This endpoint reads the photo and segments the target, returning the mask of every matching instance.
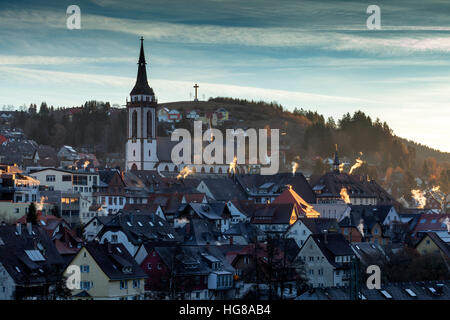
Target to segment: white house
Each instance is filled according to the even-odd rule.
[[[325,218],[330,218],[335,219],[339,222],[344,216],[348,215],[351,211],[351,207],[347,204],[344,202],[341,203],[337,202],[335,203],[321,203],[313,204],[313,208],[320,213],[320,217]]]
[[[168,119],[169,109],[162,107],[157,112],[158,121],[161,122],[168,122],[169,118]]]
[[[50,190],[79,192],[83,196],[92,196],[93,188],[99,184],[99,175],[97,172],[83,171],[75,171],[53,168],[47,168],[35,171],[30,173],[31,177],[39,181],[41,186],[46,186]]]
[[[309,236],[304,244],[301,248],[296,258],[305,262],[306,275],[309,283],[312,287],[330,287],[349,286],[349,281],[351,268],[350,263],[355,254],[341,233],[323,233],[321,234],[313,234]]]
[[[181,113],[177,110],[175,109],[173,109],[168,112],[168,122],[172,123],[175,122],[180,122],[182,118],[182,117]]]
[[[196,110],[192,110],[190,111],[186,114],[186,118],[189,119],[194,120],[198,120],[200,117],[200,115]]]

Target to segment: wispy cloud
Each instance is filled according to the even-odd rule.
[[[146,20],[119,18],[84,13],[82,17],[82,28],[88,30],[94,30],[142,35],[148,39],[155,41],[197,44],[232,45],[279,47],[314,47],[329,50],[345,51],[350,50],[381,54],[383,53],[398,54],[413,51],[425,51],[450,52],[450,34],[436,34],[430,33],[428,28],[422,27],[407,27],[420,32],[409,35],[392,31],[375,32],[364,29],[364,32],[351,33],[342,31],[342,27],[338,26],[333,30],[325,31],[315,30],[313,28],[247,27],[221,26],[209,24],[197,25],[178,23],[156,22],[150,22]],[[8,10],[0,12],[0,26],[7,28],[29,28],[36,24],[50,28],[65,29],[65,16],[60,12],[50,11],[26,10],[13,12]],[[401,30],[406,27],[382,27],[388,30]]]

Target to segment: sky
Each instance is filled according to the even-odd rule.
[[[217,0],[130,0],[10,1],[0,0],[0,108],[5,105],[21,106],[44,101],[49,105],[67,107],[78,106],[89,100],[100,100],[123,106],[135,82],[140,39],[143,35],[150,84],[160,102],[193,100],[193,85],[198,82],[200,100],[221,96],[278,102],[291,111],[296,107],[317,111],[327,117],[341,118],[343,114],[360,110],[371,116],[387,122],[397,135],[450,153],[450,1],[440,0],[359,1]],[[369,5],[379,5],[382,29],[369,29],[365,23],[370,15],[366,12]],[[70,15],[66,12],[69,5],[77,5],[81,11],[81,29],[68,29],[66,23]]]

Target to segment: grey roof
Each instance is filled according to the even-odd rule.
[[[115,216],[105,223],[103,229],[99,232],[99,238],[106,232],[110,230],[120,230],[125,233],[129,241],[135,245],[138,245],[145,242],[166,242],[170,243],[180,241],[181,239],[170,223],[154,214],[127,214],[123,213]]]
[[[360,294],[361,300],[450,300],[450,280],[441,280],[439,281],[413,282],[383,284],[380,290],[374,289],[370,290],[363,286],[361,289]],[[350,287],[333,287],[331,288],[318,288],[312,289],[296,298],[296,300],[349,300],[350,296]]]
[[[375,198],[378,204],[397,204],[396,200],[376,182],[373,180],[368,181],[367,177],[356,175],[351,175],[347,173],[329,172],[319,177],[312,178],[311,183],[312,187],[320,186],[321,190],[319,197],[330,197],[341,198],[340,194],[342,187],[346,188],[348,193],[351,198]]]
[[[134,259],[122,244],[113,244],[109,243],[101,244],[97,242],[90,242],[85,245],[86,249],[106,275],[113,280],[147,278],[147,276]],[[129,272],[125,272],[124,268],[129,268]]]
[[[197,214],[201,218],[205,218],[211,220],[216,220],[225,219],[224,215],[228,212],[228,208],[225,203],[221,202],[217,202],[213,203],[190,203],[184,208],[183,212],[185,212],[191,208],[193,212]]]
[[[291,185],[294,191],[302,197],[308,203],[316,203],[316,197],[309,183],[301,172],[297,172],[293,175],[292,173],[278,173],[274,175],[240,174],[236,176],[238,182],[246,193],[249,195],[258,195],[263,196],[257,193],[260,188],[269,188],[269,194],[278,195],[285,189],[286,185]]]
[[[59,278],[65,263],[63,259],[58,252],[54,244],[44,229],[38,226],[32,226],[33,234],[29,234],[25,225],[20,225],[21,233],[17,235],[17,227],[13,225],[7,225],[5,226],[0,226],[0,239],[3,239],[0,243],[0,262],[4,267],[8,273],[18,285],[40,285],[57,281]],[[32,255],[27,254],[24,250],[36,250],[42,255],[38,258],[44,257],[44,262],[39,259],[34,259]]]
[[[272,204],[267,204],[260,207],[256,209],[250,221],[255,224],[289,224],[293,210],[295,209],[295,204],[279,203],[281,204],[270,203]]]
[[[245,222],[241,222],[236,224],[233,224],[229,229],[224,232],[224,235],[231,236],[240,236],[244,237],[247,241],[252,242],[255,238],[256,240],[256,235],[261,235],[261,236],[265,234],[264,232],[246,220]]]
[[[219,271],[224,271],[232,273],[236,271],[227,260],[223,252],[218,247],[214,246],[204,247],[206,246],[178,246],[174,247],[155,247],[154,249],[161,258],[166,266],[174,271],[177,276],[184,275],[206,275],[212,272]],[[216,263],[220,261],[220,265],[218,269],[213,268],[212,263]]]
[[[197,246],[212,245],[220,244],[229,242],[222,235],[214,223],[204,219],[192,219],[182,227],[176,229],[179,235],[184,237],[183,245]]]
[[[309,238],[312,238],[329,262],[336,267],[341,267],[343,266],[335,261],[336,256],[355,256],[355,254],[351,248],[349,243],[344,237],[341,233],[323,233],[319,234],[311,234]]]
[[[330,231],[330,230],[339,231],[339,227],[338,223],[336,219],[328,218],[299,218],[300,221],[313,233],[321,233],[325,230]]]
[[[238,200],[246,200],[247,196],[243,189],[232,179],[210,178],[206,178],[201,180],[205,184],[210,191],[215,200],[219,201]]]

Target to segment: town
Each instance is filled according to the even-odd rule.
[[[183,111],[160,106],[147,78],[143,38],[141,41],[136,83],[126,103],[125,124],[126,135],[124,160],[119,156],[100,162],[94,152],[64,145],[57,149],[48,145],[39,145],[19,129],[11,126],[16,113],[5,110],[1,115],[0,155],[0,300],[224,300],[247,299],[270,300],[450,300],[450,197],[438,187],[412,191],[414,206],[403,198],[394,196],[368,175],[357,170],[363,165],[362,154],[351,168],[340,156],[339,144],[327,150],[329,156],[320,164],[324,172],[301,172],[297,162],[280,159],[280,173],[261,175],[266,159],[253,160],[245,153],[243,163],[222,158],[212,164],[190,161],[173,163],[171,154],[178,142],[160,134],[161,129],[170,135],[182,120],[197,122],[209,129],[231,121],[232,116],[224,106],[206,114],[203,110]],[[379,266],[380,288],[368,288],[369,266]],[[69,123],[80,110],[70,109]],[[267,155],[278,155],[276,148],[269,148]],[[273,138],[276,127],[266,134]],[[195,102],[199,85],[195,84]],[[287,151],[280,147],[280,157]]]

